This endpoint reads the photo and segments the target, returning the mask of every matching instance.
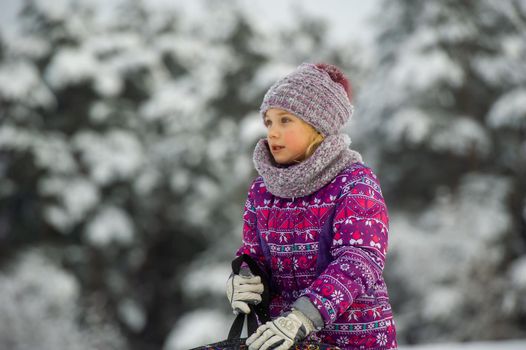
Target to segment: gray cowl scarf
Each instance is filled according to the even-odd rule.
[[[269,148],[267,139],[260,139],[256,145],[253,157],[253,161],[256,169],[261,176],[269,192],[276,196],[286,198],[302,197],[313,193],[327,184],[339,173],[354,162],[362,162],[362,157],[359,153],[349,148],[351,141],[348,135],[344,134],[336,134],[327,136],[310,157],[297,164],[287,165],[283,165],[275,162],[274,158]]]

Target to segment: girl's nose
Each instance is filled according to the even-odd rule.
[[[270,126],[268,129],[267,133],[269,138],[271,137],[275,137],[279,136],[279,132],[275,126]]]

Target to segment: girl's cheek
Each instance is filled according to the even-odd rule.
[[[294,142],[294,138],[295,140],[293,133],[289,132],[285,132],[283,136],[284,136],[284,139],[287,144],[288,145],[292,145]]]

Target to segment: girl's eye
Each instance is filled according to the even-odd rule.
[[[281,123],[287,123],[293,121],[288,117],[282,117],[281,119]],[[264,124],[267,128],[268,127],[272,124],[272,121],[270,120],[266,120]]]

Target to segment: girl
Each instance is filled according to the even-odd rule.
[[[276,82],[265,95],[260,109],[267,131],[267,137],[258,141],[254,153],[253,160],[259,175],[250,185],[244,211],[243,243],[235,255],[249,254],[269,276],[271,297],[270,306],[271,321],[261,325],[246,342],[250,350],[287,349],[296,341],[307,340],[332,344],[344,349],[397,349],[396,332],[386,286],[382,275],[387,249],[389,217],[378,179],[370,168],[365,165],[359,153],[348,148],[351,142],[348,136],[339,132],[352,115],[349,83],[341,71],[333,65],[303,63],[294,71]],[[260,278],[241,273],[231,276],[227,284],[227,295],[235,312],[251,312],[247,304],[260,302],[263,288]]]

